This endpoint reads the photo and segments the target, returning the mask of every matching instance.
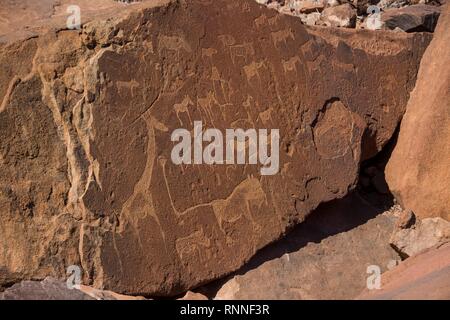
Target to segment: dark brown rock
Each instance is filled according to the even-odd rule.
[[[429,35],[358,32],[304,28],[299,19],[279,14],[252,1],[214,1],[159,2],[145,1],[107,21],[96,20],[86,24],[82,30],[49,32],[27,40],[3,44],[0,49],[2,103],[0,110],[0,265],[7,275],[1,278],[9,283],[12,277],[42,279],[48,275],[64,278],[68,265],[80,265],[84,271],[84,283],[122,293],[165,296],[177,294],[238,269],[257,251],[282,236],[288,228],[304,220],[320,203],[343,197],[356,185],[360,161],[376,154],[390,139],[403,114],[421,56],[430,39]],[[280,129],[280,169],[277,175],[262,176],[257,165],[174,165],[171,160],[171,133],[178,128],[192,129],[194,120],[202,120],[205,128]]]
[[[386,9],[382,14],[381,18],[385,28],[393,30],[397,28],[409,32],[433,32],[435,28],[441,11],[440,7],[421,4],[399,8]]]

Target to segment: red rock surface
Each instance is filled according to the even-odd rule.
[[[417,82],[409,100],[407,110],[402,122],[398,141],[386,170],[386,179],[391,190],[405,208],[410,209],[420,218],[439,217],[450,220],[450,78],[450,35],[448,31],[450,27],[450,7],[448,3],[443,9],[432,43],[427,50],[422,59]]]
[[[0,43],[5,42],[9,42],[36,36],[48,30],[61,30],[67,28],[67,20],[70,14],[66,11],[70,6],[75,5],[79,6],[81,13],[81,20],[82,24],[86,24],[90,22],[125,15],[140,8],[155,6],[160,6],[171,1],[169,0],[145,0],[131,4],[123,3],[113,0],[95,0],[95,4],[92,0],[3,0],[0,9]]]
[[[443,300],[450,300],[450,242],[414,257],[407,259],[394,269],[382,275],[382,286],[380,290],[374,290],[370,292],[365,292],[358,297],[358,299],[406,300],[414,300],[418,299],[423,300],[434,300],[438,299]]]
[[[392,136],[404,112],[422,54],[430,40],[430,35],[314,29],[306,29],[298,19],[280,14],[250,1],[191,1],[164,3],[147,1],[108,20],[95,19],[79,30],[42,33],[22,41],[11,32],[0,48],[0,91],[3,98],[0,109],[0,258],[2,285],[18,279],[42,279],[49,275],[64,278],[68,265],[79,265],[84,269],[84,283],[122,293],[164,296],[173,296],[238,269],[260,249],[284,235],[287,229],[302,221],[321,203],[343,197],[355,186],[361,161],[377,153]],[[192,120],[202,120],[205,127],[223,130],[230,128],[280,129],[280,172],[273,176],[261,176],[258,165],[193,165],[179,166],[171,162],[171,133],[178,128],[192,129]],[[105,8],[106,16],[113,9]]]

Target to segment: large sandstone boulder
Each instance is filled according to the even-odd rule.
[[[96,20],[85,25],[82,31],[61,30],[14,42],[7,40],[0,48],[0,91],[3,98],[0,110],[0,277],[4,283],[19,278],[65,277],[67,266],[80,265],[84,271],[84,283],[128,294],[174,295],[238,269],[258,250],[282,236],[288,228],[301,221],[321,203],[345,196],[356,184],[360,161],[376,154],[390,139],[404,112],[409,92],[413,88],[420,58],[430,40],[430,35],[307,29],[296,18],[279,14],[252,1],[197,1],[180,2],[144,1],[137,8],[105,21]],[[279,171],[274,175],[261,175],[259,165],[175,165],[171,159],[171,132],[182,127],[193,132],[194,121],[203,121],[203,128],[280,129]]]
[[[423,56],[416,86],[408,103],[407,111],[402,122],[398,141],[386,169],[386,178],[391,190],[404,207],[412,210],[418,216],[422,218],[431,217],[441,217],[450,221],[450,61],[450,57],[448,53],[450,49],[450,35],[448,31],[450,27],[450,7],[448,3],[443,9],[432,43]]]

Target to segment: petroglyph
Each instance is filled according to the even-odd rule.
[[[185,125],[183,123],[183,122],[180,117],[180,113],[186,113],[187,116],[189,121],[188,123],[192,123],[193,122],[190,114],[189,107],[190,106],[194,106],[194,104],[189,96],[185,96],[184,100],[180,103],[174,105],[174,107],[176,114],[181,126]]]
[[[202,51],[202,58],[207,57],[211,59],[215,54],[217,54],[218,51],[214,48],[203,48]]]
[[[348,152],[355,148],[355,134],[359,134],[362,132],[355,132],[355,129],[364,127],[364,122],[361,117],[351,112],[339,101],[336,101],[326,106],[325,112],[320,114],[317,124],[314,127],[314,139],[317,150],[321,156],[327,159],[339,158],[344,156]]]
[[[135,80],[132,80],[128,82],[122,81],[116,81],[116,84],[118,92],[121,96],[123,93],[123,91],[126,91],[130,93],[132,97],[133,95],[134,97],[137,88],[138,88],[140,84]]]
[[[247,79],[248,82],[252,82],[254,77],[256,77],[258,81],[261,81],[260,68],[261,70],[264,66],[264,62],[263,61],[257,62],[253,61],[252,63],[246,66],[244,66],[244,71],[246,75]]]
[[[179,53],[183,50],[189,53],[189,52],[193,51],[190,45],[184,38],[177,36],[167,36],[163,35],[159,37],[159,47],[175,51]]]
[[[258,224],[252,216],[252,212],[256,212],[261,209],[262,204],[267,203],[266,195],[262,188],[260,181],[254,177],[249,177],[241,183],[234,189],[232,194],[226,199],[222,200],[217,200],[212,203],[215,215],[221,227],[224,222],[232,223],[237,221],[242,217],[244,217],[250,221],[254,226],[258,226]]]
[[[201,263],[204,263],[208,261],[207,254],[207,250],[211,247],[211,242],[205,235],[202,229],[193,233],[186,237],[177,239],[176,242],[176,249],[179,256],[183,263],[188,263],[193,260],[197,260]]]
[[[422,52],[430,39],[430,35],[391,33],[363,34],[341,30],[306,29],[301,22],[258,5],[254,0],[186,1],[147,1],[115,13],[115,19],[86,23],[80,31],[52,31],[14,43],[1,44],[0,57],[0,89],[4,94],[0,112],[0,265],[22,278],[64,277],[67,264],[82,265],[85,281],[116,292],[161,296],[172,296],[236,270],[258,250],[277,239],[296,222],[301,221],[320,203],[342,197],[355,185],[361,161],[376,154],[391,137],[403,114]],[[279,163],[274,175],[262,175],[260,163],[250,164],[252,146],[244,143],[235,149],[246,151],[245,163],[221,164],[174,164],[171,160],[172,147],[171,134],[180,127],[194,133],[194,121],[201,121],[206,129],[216,129],[223,133],[228,129],[279,130]],[[335,43],[344,42],[349,47],[337,56]],[[378,51],[357,44],[383,42]],[[18,243],[13,254],[4,246],[9,243]],[[206,141],[202,151],[213,141]]]
[[[283,68],[285,73],[292,71],[297,71],[297,63],[300,63],[300,58],[297,56],[295,56],[286,61],[283,61]]]
[[[253,43],[243,43],[245,44],[235,45],[231,45],[229,48],[231,57],[233,64],[239,63],[241,59],[243,61],[240,63],[247,63],[247,59],[251,59],[254,56],[255,52],[253,45]]]
[[[274,46],[277,47],[281,44],[287,45],[288,41],[291,40],[295,40],[295,38],[292,30],[290,29],[286,29],[288,30],[283,30],[275,32],[272,32],[271,34]]]

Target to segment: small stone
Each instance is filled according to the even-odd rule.
[[[270,9],[280,10],[281,6],[278,2],[272,2],[270,3],[266,6]]]
[[[431,6],[429,5],[419,4],[411,6],[397,9],[388,9],[381,15],[381,19],[384,23],[385,28],[393,30],[399,28],[408,32],[434,32],[440,13],[440,7]]]
[[[292,10],[290,6],[282,6],[279,8],[279,12],[284,14],[293,15],[294,15],[294,11]]]
[[[339,5],[342,3],[338,0],[328,0],[327,3],[327,7],[334,7]]]
[[[316,25],[317,22],[320,21],[321,15],[319,12],[312,12],[314,13],[306,14],[301,18],[303,23],[311,26]]]
[[[396,230],[391,237],[390,242],[391,246],[396,250],[405,258],[417,255],[428,249],[450,241],[450,222],[447,221],[441,218],[428,218],[421,220],[419,220],[415,223],[413,228]]]
[[[416,220],[416,218],[412,210],[403,210],[400,215],[398,221],[397,219],[396,227],[400,229],[407,229],[411,227],[415,224]]]
[[[346,3],[335,7],[330,7],[323,10],[322,15],[322,20],[326,26],[339,27],[354,28],[356,24],[356,11],[351,4]]]
[[[303,1],[298,1],[299,4],[295,7],[295,10],[301,12],[299,13],[304,13],[308,14],[309,13],[318,12],[322,11],[325,7],[326,6],[326,2],[322,0],[307,0]]]
[[[193,301],[208,300],[208,298],[204,295],[203,294],[190,291],[188,291],[183,297],[178,300],[188,300]]]

